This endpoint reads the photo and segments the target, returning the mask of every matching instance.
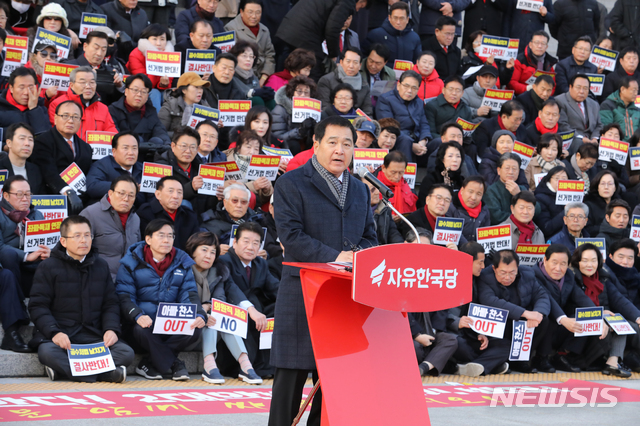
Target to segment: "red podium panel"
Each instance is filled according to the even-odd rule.
[[[363,425],[430,425],[429,418],[408,322],[406,314],[378,309],[355,302],[351,298],[353,274],[339,271],[325,264],[290,263],[301,268],[301,279],[309,328],[322,389],[323,403],[322,426]]]

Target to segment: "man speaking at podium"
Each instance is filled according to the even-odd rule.
[[[373,216],[370,206],[370,191],[366,185],[349,175],[348,168],[352,160],[354,145],[357,138],[356,131],[347,119],[334,115],[322,121],[315,126],[314,144],[315,154],[303,167],[284,174],[277,182],[274,198],[275,218],[278,234],[284,249],[284,261],[324,263],[336,261],[353,262],[353,250],[364,249],[378,245]],[[284,265],[275,308],[275,323],[271,354],[271,364],[276,367],[269,421],[269,426],[289,426],[298,412],[302,397],[303,387],[310,371],[314,382],[319,380],[305,310],[299,268]],[[314,398],[307,425],[320,425],[322,400],[320,388]]]

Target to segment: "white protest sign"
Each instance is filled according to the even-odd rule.
[[[265,329],[260,334],[259,350],[271,349],[272,343],[272,339],[274,327],[274,318],[267,318],[267,325]]]
[[[389,149],[361,148],[355,148],[353,153],[353,157],[354,171],[358,171],[361,167],[362,168],[372,167],[374,170],[383,165],[384,159],[389,152]]]
[[[562,149],[565,150],[569,150],[575,136],[575,131],[569,131],[565,132],[560,132],[556,134],[561,137],[562,141]]]
[[[261,177],[265,177],[270,181],[275,181],[278,172],[280,160],[280,156],[264,155],[252,155],[246,175],[246,179],[249,181],[254,181]]]
[[[468,315],[473,321],[470,327],[471,329],[479,334],[499,338],[503,338],[506,323],[508,315],[508,310],[505,310],[496,308],[473,303],[470,303],[469,308]]]
[[[617,313],[613,315],[609,315],[605,314],[604,319],[617,335],[624,335],[637,334],[635,330],[631,327],[626,319],[621,315],[621,314]]]
[[[543,75],[547,75],[555,79],[555,72],[551,71],[536,70],[526,81],[525,83],[528,85],[532,85],[536,82],[537,78]]]
[[[111,132],[95,131],[86,131],[85,135],[86,142],[91,146],[92,150],[92,160],[98,160],[103,158],[112,154],[112,140],[115,133]]]
[[[146,56],[146,71],[148,75],[151,75],[163,77],[164,76],[178,78],[181,76],[181,52],[171,52],[151,51],[147,51]]]
[[[153,330],[153,334],[182,335],[193,335],[195,330],[190,327],[196,321],[197,304],[163,303],[159,303]]]
[[[36,209],[44,215],[44,219],[64,219],[68,216],[67,204],[65,195],[32,195],[31,203]]]
[[[217,109],[200,105],[195,104],[191,115],[187,122],[189,127],[195,128],[199,122],[206,120],[209,120],[216,124],[218,123],[219,119],[220,111]]]
[[[248,314],[246,310],[239,307],[219,300],[214,298],[212,299],[211,314],[216,319],[216,324],[212,327],[212,329],[246,338],[247,337],[248,321]]]
[[[230,32],[225,32],[214,34],[212,40],[212,44],[220,49],[223,53],[227,52],[235,45],[236,41],[235,31],[228,31]]]
[[[595,45],[591,53],[589,58],[589,62],[593,64],[598,68],[603,68],[609,71],[615,71],[616,62],[618,55],[618,51],[609,50],[599,46]]]
[[[476,229],[477,238],[477,242],[483,246],[485,250],[485,253],[489,253],[491,249],[498,251],[506,249],[511,249],[511,226],[507,223],[506,225],[502,225],[479,228]]]
[[[78,194],[86,192],[86,178],[84,174],[77,164],[74,162],[63,171],[60,176],[68,186],[75,190]]]
[[[67,91],[70,84],[70,74],[73,69],[78,68],[78,65],[74,65],[62,64],[54,62],[45,62],[40,89],[45,89],[51,87],[57,87],[59,91]]]
[[[482,122],[475,123],[469,122],[459,117],[456,119],[456,123],[460,125],[463,129],[463,133],[464,137],[470,137],[475,130],[481,123]]]
[[[321,121],[322,106],[322,102],[319,100],[311,98],[293,96],[292,101],[292,123],[301,123],[308,118],[312,118],[317,122]]]
[[[83,12],[81,16],[80,27],[78,37],[81,39],[86,39],[87,35],[91,32],[98,28],[107,26],[107,16],[103,14],[99,14],[85,13]]]
[[[51,249],[55,247],[59,240],[60,236],[60,227],[63,219],[47,219],[49,220],[27,221],[24,230],[24,253],[30,253],[38,250],[40,245],[44,245]]]
[[[531,266],[536,264],[543,259],[545,253],[548,245],[521,244],[518,244],[515,249],[516,253],[519,257],[520,265]]]
[[[582,202],[584,195],[584,190],[585,182],[576,180],[559,180],[558,183],[558,188],[556,192],[556,205],[566,205],[573,202]]]
[[[584,244],[588,243],[592,244],[599,249],[603,259],[606,259],[606,242],[604,238],[575,238],[576,248]]]
[[[225,181],[230,180],[242,181],[245,177],[244,173],[240,169],[235,161],[226,161],[228,162],[210,163],[211,165],[219,167],[224,167],[226,170],[225,177]]]
[[[537,173],[539,174],[534,174],[534,179],[536,186],[537,187],[540,183],[543,178],[548,174],[546,173]]]
[[[220,121],[226,126],[234,126],[244,124],[245,118],[248,112],[251,108],[252,102],[251,100],[220,100],[218,103],[218,108],[220,112]]]
[[[521,161],[521,166],[519,167],[523,170],[526,169],[536,149],[529,145],[519,141],[515,141],[514,144],[513,150],[512,152],[520,157]]]
[[[404,72],[413,68],[414,64],[410,61],[395,59],[393,69],[395,73],[396,79],[399,79]]]
[[[539,12],[539,9],[543,6],[544,2],[544,0],[518,0],[517,2],[516,9],[525,10],[535,12]]]
[[[636,241],[640,242],[640,215],[633,215],[631,221],[630,238]]]
[[[578,323],[582,325],[582,333],[574,333],[574,337],[595,336],[599,336],[602,334],[604,325],[603,316],[604,307],[590,307],[586,308],[576,308],[575,319]]]
[[[24,56],[25,51],[16,49],[9,49],[5,48],[5,57],[4,62],[2,67],[1,76],[9,77],[14,70],[18,68],[24,64],[22,61]]]
[[[200,75],[211,74],[213,73],[213,66],[215,63],[216,50],[209,50],[187,49],[186,53],[185,66],[184,72],[195,72]]]
[[[210,165],[201,164],[199,168],[199,174],[203,179],[203,185],[197,192],[200,194],[216,196],[218,187],[223,187],[225,179],[224,180],[226,169],[223,167],[218,167]]]
[[[69,51],[71,47],[71,38],[56,32],[47,30],[38,26],[32,46],[32,52],[35,52],[35,48],[41,40],[48,40],[54,43],[57,49],[57,56],[59,60],[68,58]]]
[[[631,170],[640,170],[640,147],[630,147],[629,150],[630,162],[630,166]]]
[[[513,320],[513,329],[511,347],[509,357],[509,361],[529,361],[530,359],[532,341],[535,328],[533,327],[527,327],[527,321],[521,320]]]
[[[482,106],[488,106],[494,111],[499,112],[503,104],[509,100],[513,99],[514,95],[514,91],[510,90],[486,89],[481,105]]]
[[[67,350],[69,362],[71,369],[72,376],[76,377],[81,376],[96,375],[115,370],[116,368],[109,349],[103,342],[91,344],[71,344],[71,349]]]
[[[168,165],[147,162],[143,162],[143,170],[141,182],[140,187],[140,192],[151,193],[155,193],[156,187],[157,182],[163,177],[172,175],[172,167]]]
[[[599,160],[610,162],[612,159],[622,165],[625,165],[628,153],[629,147],[629,143],[612,139],[601,137],[599,147]]]
[[[407,165],[405,169],[404,178],[405,182],[409,185],[409,187],[413,190],[415,187],[417,168],[417,163],[407,163]]]
[[[464,218],[436,217],[436,225],[433,234],[433,239],[432,244],[439,245],[446,245],[450,243],[458,244],[461,236],[464,224]]]
[[[505,37],[501,37],[488,35],[483,35],[480,48],[480,51],[477,55],[482,58],[487,58],[492,56],[496,59],[499,59],[507,61],[511,59],[516,59],[518,54],[519,39],[510,39]]]
[[[601,74],[585,74],[589,80],[590,84],[590,90],[595,96],[599,96],[602,94],[605,80],[605,75]]]
[[[293,159],[293,155],[289,149],[283,148],[278,148],[262,146],[264,147],[262,149],[265,154],[274,156],[278,156],[285,160],[289,161]]]

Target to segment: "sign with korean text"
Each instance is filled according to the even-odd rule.
[[[585,183],[584,181],[570,180],[559,180],[558,183],[558,188],[556,192],[556,205],[565,205],[574,202],[582,202],[584,195],[584,189]]]
[[[213,73],[213,65],[215,64],[216,50],[187,49],[186,52],[185,68],[184,72],[194,72],[200,75],[211,74]]]
[[[72,376],[84,376],[100,374],[114,370],[116,367],[112,358],[109,348],[105,346],[104,342],[90,344],[71,344],[71,349],[67,349]]]
[[[636,241],[640,242],[640,215],[633,215],[631,221],[631,227],[630,234],[629,238],[630,238]]]
[[[629,150],[630,162],[630,166],[631,170],[640,170],[640,147],[630,147]]]
[[[483,58],[487,58],[492,56],[496,59],[501,59],[506,61],[517,58],[519,43],[519,39],[510,39],[505,37],[501,37],[488,35],[483,35],[480,48],[481,49],[477,56]]]
[[[225,181],[229,180],[233,180],[240,181],[244,179],[244,174],[240,169],[235,161],[226,161],[228,162],[210,163],[210,165],[220,167],[224,167],[226,170],[225,177]]]
[[[356,115],[363,117],[364,117],[369,121],[373,121],[366,113],[359,108],[357,109],[356,110]]]
[[[171,52],[147,51],[146,58],[146,70],[148,75],[173,77],[178,78],[181,76],[181,52]]]
[[[614,160],[620,164],[625,165],[628,153],[629,147],[629,143],[601,137],[600,139],[599,152],[599,160],[610,162],[612,160]]]
[[[27,254],[38,250],[40,245],[46,246],[51,249],[58,243],[60,236],[60,226],[63,219],[48,219],[50,220],[27,221],[24,230],[24,250]]]
[[[372,167],[374,170],[383,165],[385,156],[390,152],[386,149],[364,148],[355,148],[354,150],[353,157],[354,171],[358,171],[361,167]]]
[[[525,143],[519,141],[515,141],[513,149],[513,153],[519,156],[521,160],[521,164],[520,169],[526,169],[535,151],[535,148]]]
[[[599,46],[595,45],[591,53],[589,58],[589,62],[593,64],[598,68],[603,68],[609,71],[615,71],[616,62],[618,55],[618,51],[609,50]]]
[[[580,245],[588,243],[592,244],[599,249],[603,259],[606,259],[606,242],[604,238],[576,238],[575,240],[576,244],[576,248],[582,246]]]
[[[518,0],[516,7],[516,9],[525,10],[535,12],[539,12],[539,9],[543,6],[544,0]]]
[[[509,356],[509,361],[529,361],[531,352],[531,347],[535,327],[527,327],[527,321],[521,320],[513,320],[513,328],[510,353]]]
[[[562,132],[556,133],[561,137],[562,141],[562,149],[565,150],[569,150],[575,136],[575,130],[571,130],[573,131]]]
[[[220,113],[220,120],[224,125],[235,126],[244,124],[245,118],[248,112],[251,108],[252,102],[251,100],[236,101],[234,100],[219,100],[218,106]]]
[[[499,112],[501,108],[502,104],[512,99],[514,95],[514,91],[510,90],[487,89],[484,96],[482,101],[481,106],[488,106],[494,111]]]
[[[19,36],[11,35],[7,35],[5,41],[3,49],[5,51],[8,49],[18,50],[22,52],[22,56],[21,63],[25,63],[29,60],[28,45],[29,41],[28,37]]]
[[[78,194],[82,193],[86,191],[86,178],[83,172],[75,162],[74,162],[63,171],[60,176],[68,186],[75,190]]]
[[[214,34],[212,39],[212,43],[217,47],[224,53],[229,51],[236,43],[236,38],[235,31],[228,31],[230,32],[225,32]]]
[[[301,123],[308,118],[312,118],[317,122],[321,121],[321,112],[322,102],[316,99],[303,97],[298,97],[294,96],[292,99],[292,123]]]
[[[521,265],[532,266],[536,264],[543,259],[546,250],[549,245],[547,244],[543,245],[525,244],[518,244],[515,250],[518,256]]]
[[[182,335],[193,335],[194,331],[191,326],[196,320],[197,304],[163,303],[159,303],[154,323],[153,334]],[[175,272],[181,271],[178,268]]]
[[[68,214],[66,196],[64,195],[32,195],[31,202],[35,209],[42,213],[44,215],[44,219],[65,219]]]
[[[239,336],[243,338],[247,338],[248,320],[248,315],[247,310],[243,309],[238,306],[227,303],[214,298],[211,304],[211,314],[216,320],[216,324],[211,328],[218,331]]]
[[[57,87],[59,91],[67,91],[70,84],[70,74],[73,69],[78,68],[78,65],[72,65],[53,62],[45,62],[43,71],[41,89],[45,89],[51,87]]]
[[[471,135],[475,130],[481,123],[482,122],[475,123],[469,122],[459,117],[456,119],[456,123],[460,125],[463,129],[463,136],[466,137],[470,137]]]
[[[407,165],[405,169],[404,179],[411,189],[413,190],[415,187],[417,168],[417,163],[407,163]]]
[[[197,192],[200,194],[216,196],[218,187],[223,187],[224,185],[226,168],[222,167],[218,167],[210,165],[201,164],[199,168],[199,174],[203,179],[203,185]]]
[[[433,239],[432,244],[446,245],[450,243],[458,244],[461,236],[464,224],[464,218],[436,217],[436,225],[433,234]]]
[[[274,156],[278,156],[288,161],[290,161],[293,157],[293,155],[289,149],[281,148],[269,147],[263,146],[262,150],[265,154]]]
[[[52,41],[55,45],[57,50],[57,56],[59,60],[68,58],[69,51],[71,47],[71,38],[56,32],[50,31],[40,27],[38,27],[36,33],[33,43],[32,52],[35,52],[35,48],[39,41],[44,40],[48,40]]]
[[[155,193],[156,187],[157,182],[163,177],[172,175],[172,167],[168,165],[147,162],[143,162],[143,170],[141,182],[140,187],[140,192],[151,193]]]
[[[395,59],[393,69],[395,73],[396,79],[399,79],[400,77],[405,71],[410,70],[413,68],[414,64],[410,61]]]
[[[115,133],[111,132],[97,131],[86,131],[86,142],[91,146],[92,150],[92,160],[98,160],[103,158],[112,154],[112,140]]]
[[[503,338],[509,311],[473,303],[470,303],[469,308],[468,315],[473,321],[470,327],[471,329],[479,334],[492,337]]]
[[[87,35],[94,30],[99,27],[103,27],[107,26],[107,16],[102,14],[82,13],[79,32],[78,37],[81,39],[86,39]]]
[[[8,170],[4,169],[6,170],[0,170],[0,189],[1,191],[4,185],[4,184],[8,178]]]
[[[548,75],[552,77],[553,78],[555,78],[555,72],[551,71],[536,70],[532,75],[525,83],[528,85],[533,85],[537,79],[539,77],[543,75]],[[542,1],[539,2],[542,3]]]
[[[472,294],[472,256],[437,245],[413,244],[394,244],[363,249],[354,253],[352,298],[355,302],[382,309],[401,312],[426,312],[444,309],[471,302]]]
[[[255,180],[261,177],[265,177],[271,181],[275,181],[278,172],[280,159],[280,156],[262,155],[252,155],[247,171],[246,178],[249,182]]]
[[[511,249],[511,226],[507,223],[506,225],[502,225],[479,228],[476,229],[477,238],[477,242],[483,246],[485,250],[485,253],[489,253],[491,249],[498,251],[506,249]]]
[[[599,96],[602,94],[605,80],[606,76],[601,74],[585,74],[589,80],[590,84],[590,90],[595,96]]]
[[[614,331],[618,335],[623,335],[636,334],[636,331],[631,327],[626,319],[620,314],[616,313],[617,314],[611,315],[604,314],[604,319],[607,323]]]
[[[274,327],[274,318],[267,318],[267,325],[265,329],[260,333],[260,337],[259,348],[261,350],[267,349],[271,349],[272,343],[272,339]]]
[[[193,110],[188,122],[189,127],[195,128],[201,121],[209,120],[217,124],[219,120],[220,115],[220,111],[217,109],[196,104],[194,104]]]
[[[575,319],[578,323],[582,325],[582,332],[579,333],[575,332],[574,337],[599,336],[602,334],[604,325],[603,316],[604,307],[589,307],[587,308],[576,308]]]
[[[546,173],[537,173],[539,174],[534,174],[534,179],[536,187],[540,184],[541,180],[548,174]]]
[[[26,52],[21,50],[9,48],[5,48],[5,59],[2,67],[1,76],[9,77],[12,72],[16,69],[23,65],[26,62],[22,62]]]

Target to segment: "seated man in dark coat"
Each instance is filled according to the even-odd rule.
[[[521,141],[526,141],[526,128],[522,123],[524,116],[524,111],[522,105],[514,100],[504,102],[501,107],[500,114],[496,117],[484,120],[472,134],[472,138],[474,142],[478,157],[482,158],[486,148],[491,146],[492,137],[497,130],[509,130],[516,136],[516,140]],[[465,146],[466,153],[475,159],[475,156]]]
[[[38,356],[51,380],[64,377],[71,380],[87,382],[103,381],[121,383],[126,380],[126,367],[133,362],[134,352],[126,343],[119,341],[120,327],[120,308],[107,263],[92,250],[92,231],[88,219],[78,216],[71,216],[64,220],[60,228],[60,241],[52,251],[50,258],[42,262],[35,274],[33,287],[29,304],[29,311],[36,328],[36,333],[30,345],[38,348]],[[97,375],[73,376],[67,352],[71,348],[71,344],[89,344],[103,342],[110,350],[115,366],[115,370]]]
[[[549,238],[546,244],[561,244],[568,248],[572,255],[576,247],[575,238],[589,238],[589,234],[584,230],[589,216],[589,207],[583,203],[573,203],[568,203],[564,209],[565,214],[563,218],[564,225],[561,231]]]
[[[435,69],[442,80],[444,80],[451,76],[460,75],[461,55],[461,51],[454,42],[456,31],[457,23],[455,19],[449,16],[442,16],[436,21],[435,36],[423,40],[423,49],[435,53],[436,57],[436,64]]]
[[[601,224],[596,238],[604,238],[607,251],[609,254],[609,249],[613,242],[621,240],[629,237],[631,228],[630,221],[631,209],[626,201],[619,199],[614,199],[609,202],[605,211],[605,218]]]
[[[203,19],[209,22],[212,28],[213,34],[224,32],[224,25],[222,21],[214,15],[219,3],[214,1],[199,0],[190,8],[182,11],[177,17],[175,28],[175,32],[176,42],[178,45],[189,38],[191,25],[198,20]]]
[[[550,98],[554,88],[555,83],[553,77],[546,75],[540,75],[535,81],[531,89],[517,96],[516,100],[523,106],[525,114],[523,122],[523,125],[527,126],[534,122],[538,116],[538,112],[542,109],[542,104]]]
[[[6,131],[6,146],[8,149],[8,154],[0,159],[0,169],[4,169],[8,171],[8,177],[16,175],[21,175],[28,180],[32,193],[38,195],[43,195],[45,190],[40,169],[37,165],[27,160],[31,157],[35,144],[33,130],[27,123],[13,123]]]
[[[421,375],[438,376],[442,371],[446,364],[457,349],[457,341],[456,336],[445,331],[446,325],[447,311],[438,311],[436,312],[417,312],[409,314],[409,319],[412,337]]]

